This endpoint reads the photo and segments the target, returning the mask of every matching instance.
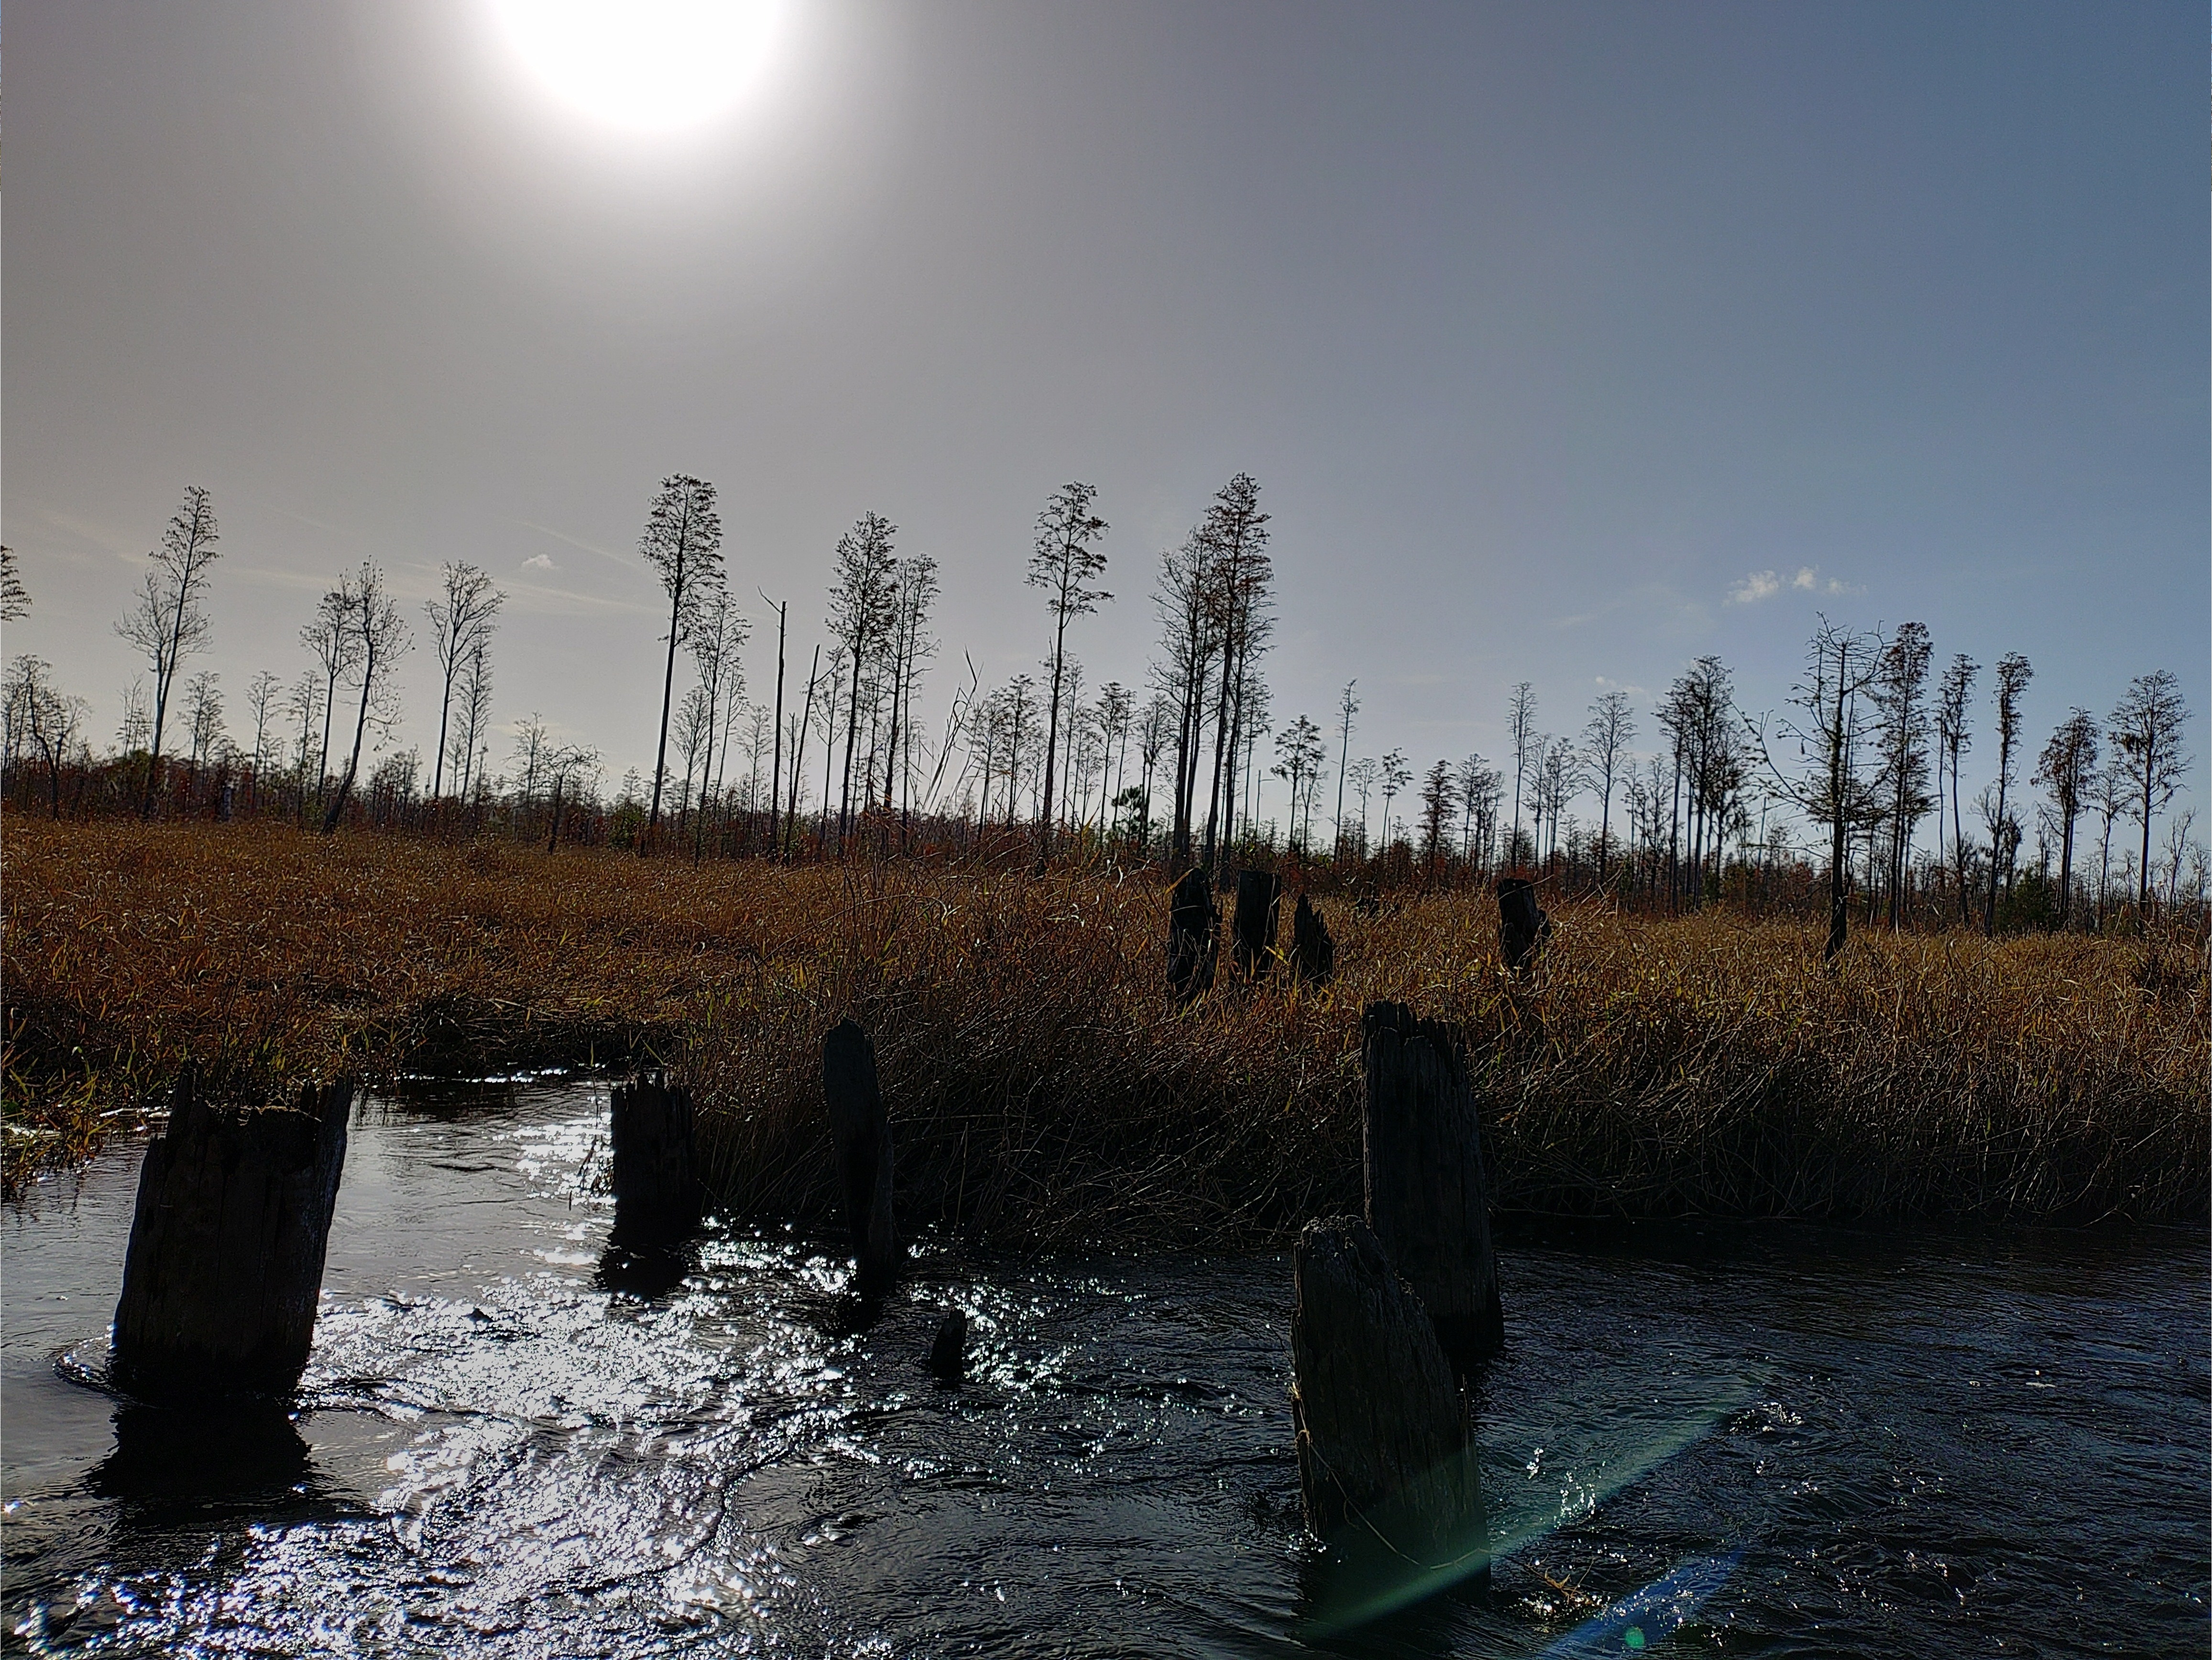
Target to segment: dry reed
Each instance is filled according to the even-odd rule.
[[[1461,1025],[1484,1116],[1501,1207],[1557,1213],[2198,1219],[2208,1203],[2207,994],[2203,956],[2191,946],[2066,937],[1863,936],[1830,976],[1803,929],[1713,915],[1662,923],[1566,909],[1534,974],[1515,985],[1498,966],[1495,904],[1465,893],[1413,900],[1367,918],[1328,902],[1341,977],[1324,991],[1234,982],[1180,1015],[1164,997],[1164,892],[1150,875],[963,873],[909,865],[784,869],[362,836],[323,840],[245,826],[58,827],[9,823],[6,844],[7,1117],[12,1172],[32,1150],[82,1152],[107,1114],[140,1110],[186,1061],[261,1079],[347,1072],[367,1078],[658,1058],[698,1095],[715,1189],[732,1213],[822,1220],[834,1204],[819,1089],[819,1036],[847,1012],[873,1032],[895,1120],[902,1216],[989,1240],[1145,1245],[1276,1240],[1316,1212],[1356,1205],[1359,1156],[1358,1010],[1393,996]]]

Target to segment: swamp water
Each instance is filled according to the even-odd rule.
[[[1462,1592],[1367,1619],[1301,1533],[1287,1401],[1288,1258],[963,1258],[923,1240],[902,1292],[865,1334],[844,1327],[844,1262],[823,1242],[748,1231],[711,1236],[673,1287],[607,1286],[605,1091],[567,1084],[356,1108],[313,1355],[293,1418],[171,1414],[122,1402],[97,1387],[134,1200],[140,1150],[126,1147],[8,1207],[1,1236],[5,1645],[15,1651],[99,1654],[1455,1655],[2203,1655],[2208,1639],[2208,1266],[2203,1232],[1969,1234],[1787,1227],[1645,1230],[1515,1239],[1500,1251],[1510,1348],[1482,1392],[1483,1475],[1500,1559],[1487,1596]],[[944,1308],[969,1313],[970,1381],[939,1389],[922,1364]]]

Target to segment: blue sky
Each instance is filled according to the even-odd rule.
[[[791,599],[801,665],[819,629],[830,547],[868,508],[942,563],[944,662],[972,654],[988,684],[1036,663],[1046,617],[1020,575],[1036,508],[1066,478],[1098,484],[1115,602],[1072,636],[1091,684],[1143,677],[1152,567],[1232,471],[1252,471],[1274,517],[1280,624],[1268,667],[1279,719],[1326,712],[1354,675],[1365,703],[1354,753],[1498,754],[1507,688],[1530,679],[1548,730],[1575,731],[1599,689],[1655,693],[1701,652],[1723,655],[1752,709],[1779,707],[1818,611],[1862,626],[1927,622],[1939,654],[2028,655],[2033,745],[2075,703],[2100,714],[2145,669],[2180,675],[2202,754],[2212,634],[2203,12],[2179,5],[929,6],[785,3],[757,82],[719,119],[641,139],[549,97],[478,5],[25,4],[11,8],[4,378],[5,526],[36,603],[4,648],[46,656],[108,733],[134,663],[111,629],[185,483],[210,486],[225,531],[209,654],[236,708],[254,671],[298,672],[297,626],[339,570],[374,556],[419,600],[444,558],[483,564],[511,594],[497,648],[499,721],[536,711],[623,769],[648,763],[658,707],[652,579],[631,552],[656,481],[681,469],[720,486],[734,587]],[[428,742],[432,666],[417,648],[399,742]]]

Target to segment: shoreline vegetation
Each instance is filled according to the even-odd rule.
[[[659,1064],[693,1091],[711,1193],[727,1216],[815,1220],[836,1210],[820,1083],[821,1034],[848,1013],[872,1034],[893,1117],[902,1225],[940,1225],[978,1243],[1177,1247],[1281,1243],[1310,1218],[1358,1206],[1361,1006],[1387,997],[1457,1025],[1466,1045],[1500,1213],[1578,1216],[2202,1222],[2212,1183],[2206,956],[2195,927],[2130,938],[1857,932],[1828,972],[1818,926],[1714,910],[1665,919],[1547,894],[1555,931],[1525,978],[1503,970],[1496,903],[1485,889],[1409,891],[1366,905],[1316,890],[1338,947],[1334,985],[1293,988],[1283,966],[1252,985],[1224,957],[1215,990],[1178,1013],[1165,994],[1166,884],[1152,867],[950,868],[909,860],[792,867],[353,834],[327,838],[258,824],[47,824],[10,812],[6,828],[4,1124],[8,1187],[141,1126],[185,1067],[269,1096],[310,1079]]]

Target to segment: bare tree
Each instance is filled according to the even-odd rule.
[[[1221,654],[1221,672],[1217,675],[1214,752],[1202,861],[1210,869],[1236,811],[1239,749],[1245,737],[1254,686],[1252,660],[1267,633],[1267,609],[1273,568],[1267,553],[1269,515],[1258,509],[1259,484],[1248,474],[1239,473],[1217,494],[1194,535],[1206,549],[1207,600],[1214,614],[1214,635]]]
[[[1277,737],[1275,746],[1279,760],[1272,773],[1287,782],[1290,791],[1288,843],[1294,852],[1310,848],[1301,831],[1301,826],[1310,819],[1312,790],[1326,757],[1320,728],[1302,713]]]
[[[1394,749],[1382,759],[1380,778],[1385,808],[1385,820],[1382,842],[1382,852],[1387,857],[1391,845],[1391,805],[1396,794],[1403,791],[1412,781],[1413,774],[1402,752]]]
[[[703,593],[689,641],[697,672],[701,707],[696,720],[702,775],[699,794],[700,814],[693,830],[694,861],[702,856],[707,801],[719,793],[720,765],[726,758],[716,745],[726,748],[728,726],[744,690],[739,653],[750,635],[749,620],[738,612],[725,585],[718,584]],[[689,797],[691,760],[687,758],[685,795]]]
[[[185,689],[189,765],[196,771],[212,755],[223,737],[223,698],[219,685],[220,673],[204,671],[189,680]]]
[[[1054,629],[1052,650],[1048,659],[1049,686],[1039,842],[1040,865],[1048,851],[1052,830],[1066,628],[1072,617],[1095,612],[1098,604],[1113,596],[1093,586],[1105,568],[1106,557],[1096,544],[1107,533],[1108,523],[1091,511],[1097,494],[1094,485],[1072,481],[1054,493],[1038,515],[1026,581],[1030,586],[1044,589]]]
[[[15,621],[27,615],[31,604],[28,593],[21,581],[18,554],[14,548],[0,544],[0,622]]]
[[[1589,776],[1594,781],[1601,796],[1601,812],[1598,858],[1598,879],[1601,888],[1606,880],[1610,845],[1610,803],[1620,763],[1635,736],[1636,727],[1626,693],[1617,690],[1605,692],[1590,705],[1590,719],[1585,728],[1584,759]]]
[[[268,733],[270,712],[276,702],[282,682],[272,671],[264,670],[258,672],[249,683],[246,691],[246,703],[253,722],[254,741],[252,760],[252,788],[257,797],[262,772]]]
[[[1340,716],[1340,769],[1336,795],[1334,823],[1335,853],[1340,856],[1344,850],[1343,806],[1354,718],[1361,705],[1355,695],[1357,678],[1346,683],[1340,700],[1339,712]]]
[[[458,682],[470,660],[488,640],[504,599],[486,572],[466,562],[448,562],[443,565],[441,595],[426,602],[425,610],[432,628],[432,644],[441,676],[441,690],[431,795],[441,796],[449,714]]]
[[[839,843],[841,850],[851,824],[851,787],[863,696],[873,699],[873,670],[896,619],[896,565],[893,549],[897,527],[873,511],[865,513],[839,540],[835,555],[837,581],[831,592],[828,624],[840,645],[849,684],[842,794],[839,808]],[[826,776],[824,812],[828,811]]]
[[[83,699],[62,693],[52,683],[51,666],[40,658],[26,654],[15,659],[4,690],[0,690],[0,704],[4,704],[7,752],[11,762],[25,746],[36,751],[46,767],[48,779],[51,817],[58,822],[61,816],[60,773],[71,745],[76,740],[86,708]]]
[[[1361,805],[1362,815],[1358,841],[1359,854],[1364,859],[1367,851],[1367,826],[1370,799],[1381,775],[1381,763],[1372,757],[1363,757],[1353,763],[1348,770],[1348,780]]]
[[[477,637],[466,656],[462,659],[454,692],[459,717],[451,732],[449,760],[458,778],[459,796],[467,800],[477,776],[477,759],[488,738],[492,681],[489,661],[489,634]]]
[[[688,644],[706,604],[726,586],[721,550],[722,532],[713,484],[687,475],[672,475],[665,479],[650,508],[647,523],[638,544],[639,555],[656,571],[671,603],[664,672],[664,691],[651,801],[640,854],[651,852],[658,831],[666,769],[667,739],[673,706],[673,670],[678,648]]]
[[[1823,617],[1808,648],[1805,674],[1793,689],[1790,702],[1801,714],[1779,722],[1778,735],[1798,743],[1808,763],[1802,776],[1786,773],[1777,762],[1762,724],[1751,728],[1777,793],[1830,832],[1829,923],[1823,959],[1832,964],[1847,938],[1850,837],[1855,829],[1875,821],[1883,810],[1880,781],[1861,775],[1859,757],[1866,738],[1860,703],[1879,674],[1883,643],[1879,636],[1841,629]]]
[[[1911,870],[1910,854],[1917,821],[1940,803],[1928,794],[1929,763],[1925,688],[1933,651],[1927,626],[1909,621],[1899,625],[1885,650],[1873,693],[1878,715],[1877,742],[1890,835],[1887,848],[1886,871],[1889,920],[1893,930],[1901,927]]]
[[[319,804],[323,800],[329,775],[329,758],[337,685],[359,666],[360,641],[349,611],[349,591],[343,587],[326,592],[320,599],[313,619],[301,629],[301,641],[314,657],[323,678],[321,704],[323,731],[318,761],[315,793]]]
[[[1984,913],[1984,932],[1995,933],[2000,878],[2008,891],[2019,834],[2019,825],[2008,809],[2008,797],[2022,720],[2020,703],[2033,672],[2026,657],[2013,652],[2001,658],[1996,668],[1999,759],[1993,803],[1985,816],[1991,830],[1990,868]]]
[[[1960,779],[1961,757],[1972,742],[1968,718],[1973,684],[1980,667],[1962,653],[1954,654],[1943,676],[1938,692],[1936,722],[1939,762],[1948,760],[1950,779],[1954,880],[1961,923],[1968,922],[1967,875],[1968,848],[1963,835]]]
[[[2160,670],[2136,677],[2109,718],[2108,734],[2115,751],[2113,767],[2126,781],[2129,814],[2142,827],[2138,903],[2147,905],[2149,897],[2151,825],[2154,813],[2170,802],[2189,766],[2189,757],[2179,749],[2179,733],[2189,714],[2178,679],[2171,672]]]
[[[220,539],[208,489],[192,485],[150,555],[156,569],[147,574],[142,593],[133,606],[116,625],[117,634],[146,654],[154,676],[152,727],[141,816],[150,819],[154,812],[167,708],[175,676],[184,658],[204,646],[210,627],[200,604]]]
[[[341,581],[338,610],[352,631],[361,687],[355,732],[347,767],[325,813],[320,830],[326,836],[337,829],[357,775],[362,743],[373,715],[387,727],[398,717],[391,684],[392,669],[412,643],[406,626],[386,585],[382,570],[371,561],[364,561],[356,576]]]
[[[2076,821],[2090,803],[2099,759],[2099,731],[2094,719],[2086,711],[2076,707],[2057,728],[2042,752],[2035,778],[2049,788],[2061,830],[2059,927],[2070,926],[2074,908],[2072,870]]]
[[[1514,812],[1508,859],[1519,858],[1524,779],[1534,733],[1534,721],[1537,708],[1530,683],[1524,681],[1515,684],[1509,699],[1508,732],[1514,752]]]

